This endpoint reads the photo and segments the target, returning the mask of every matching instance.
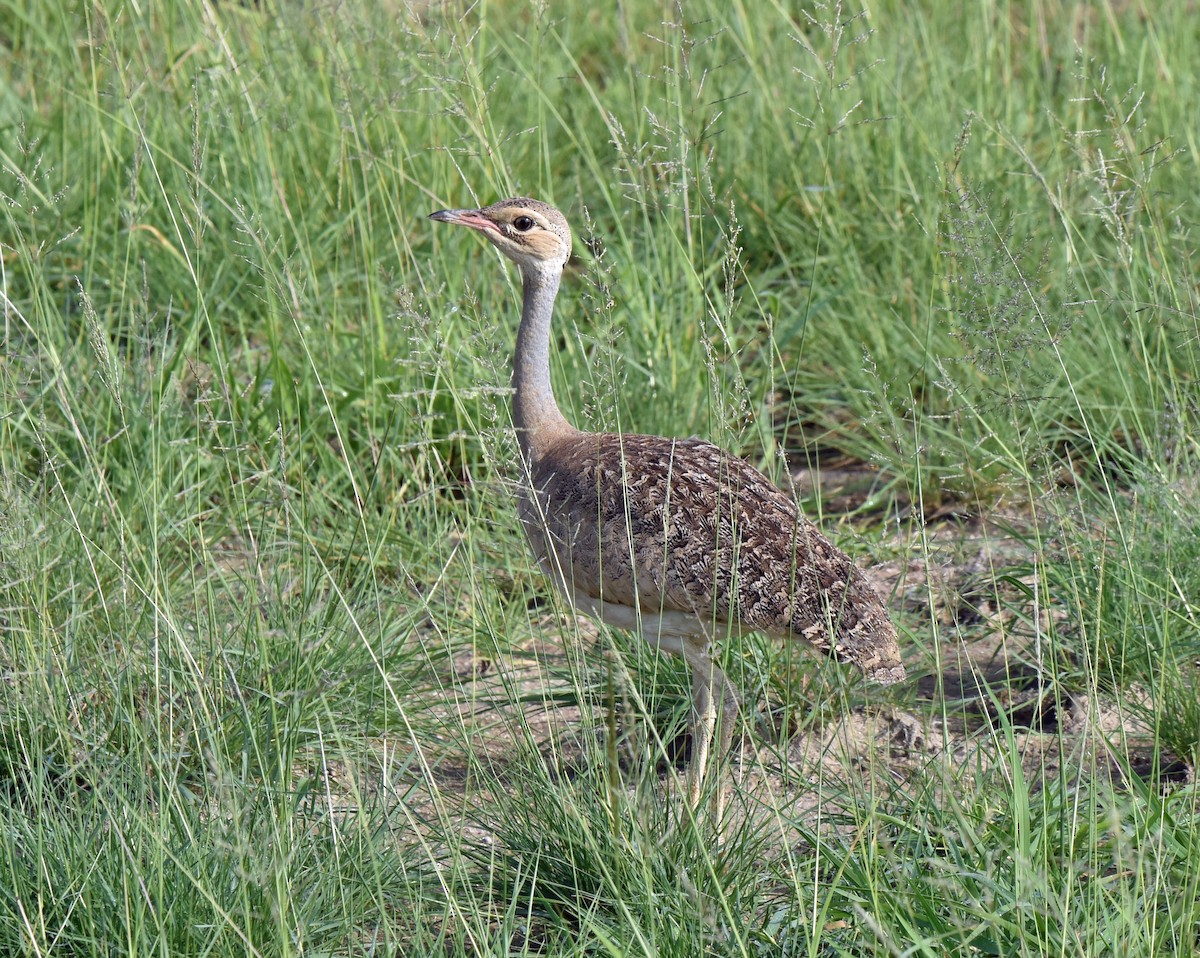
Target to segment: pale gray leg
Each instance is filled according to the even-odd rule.
[[[719,710],[719,724],[718,755],[724,758],[729,754],[735,730],[737,717],[739,713],[740,705],[736,687],[720,670],[714,667],[713,672],[713,684],[721,686],[721,696]]]
[[[698,806],[714,732],[717,731],[717,748],[715,757],[718,767],[719,784],[715,797],[715,824],[719,830],[729,792],[729,782],[722,765],[729,753],[739,708],[738,697],[732,684],[711,658],[706,644],[700,647],[686,647],[684,653],[693,671],[692,753],[688,779],[688,799],[692,809]]]
[[[712,663],[704,653],[702,662],[699,657],[687,656],[693,668],[693,698],[690,722],[691,740],[691,753],[688,776],[688,803],[693,810],[698,806],[716,719],[716,711],[712,693]]]
[[[720,699],[716,712],[718,735],[716,756],[719,778],[718,789],[714,797],[714,818],[716,827],[719,831],[732,786],[732,770],[726,768],[739,712],[739,700],[734,686],[719,668],[712,665],[712,683]]]

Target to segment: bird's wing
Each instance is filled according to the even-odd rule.
[[[802,636],[821,649],[859,662],[858,646],[895,644],[895,630],[874,591],[850,559],[799,513],[793,500],[750,464],[708,442],[633,435],[577,433],[560,441],[530,471],[537,494],[522,512],[534,548],[553,555],[574,590],[592,598],[653,613],[686,612],[717,624],[732,622],[771,633]]]

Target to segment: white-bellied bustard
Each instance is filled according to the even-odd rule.
[[[711,658],[711,641],[732,629],[756,630],[781,638],[802,638],[819,650],[858,667],[873,681],[890,684],[905,677],[895,629],[879,597],[854,563],[799,512],[795,502],[749,463],[703,440],[579,431],[563,418],[551,389],[549,358],[552,309],[572,246],[570,227],[558,209],[529,198],[511,198],[481,209],[438,210],[430,218],[475,229],[518,265],[523,279],[523,305],[513,364],[513,419],[523,463],[518,510],[537,562],[577,608],[616,627],[635,630],[660,651],[683,655],[693,674],[692,751],[688,780],[688,802],[697,805],[715,726],[719,723],[718,758],[728,752],[738,707],[737,691]],[[718,819],[726,789],[717,790]]]

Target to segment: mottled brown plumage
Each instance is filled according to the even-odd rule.
[[[750,464],[703,440],[570,432],[550,441],[531,462],[529,477],[538,502],[524,495],[520,512],[533,550],[538,557],[554,554],[572,594],[657,615],[667,612],[689,615],[710,632],[723,633],[728,626],[805,639],[817,649],[860,667],[867,677],[887,684],[903,677],[895,629],[877,595],[854,563],[798,512],[794,501]]]
[[[475,228],[522,269],[524,300],[513,365],[513,418],[524,468],[519,502],[521,519],[537,560],[576,607],[615,626],[636,630],[661,651],[683,655],[693,670],[693,753],[687,793],[693,806],[698,802],[711,740],[720,717],[717,755],[728,752],[738,705],[736,690],[711,658],[711,641],[731,631],[758,630],[781,638],[801,638],[820,651],[856,665],[872,680],[887,684],[904,678],[896,631],[880,599],[850,559],[798,512],[794,501],[748,463],[703,440],[580,432],[562,417],[550,387],[549,350],[552,308],[571,247],[571,230],[559,210],[538,201],[516,197],[479,210],[443,210],[432,218]],[[716,792],[719,819],[725,791]]]

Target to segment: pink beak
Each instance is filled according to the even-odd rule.
[[[483,215],[480,210],[458,209],[456,210],[442,210],[432,213],[429,218],[438,221],[466,226],[481,231],[491,230],[499,233],[500,229],[498,225]]]

